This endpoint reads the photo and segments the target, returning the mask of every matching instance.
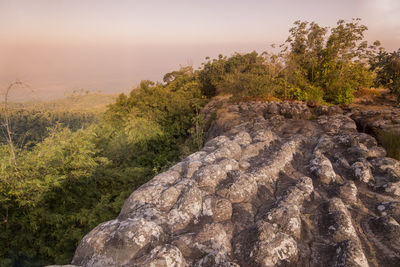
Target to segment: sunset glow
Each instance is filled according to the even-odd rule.
[[[333,26],[338,19],[362,18],[362,23],[370,27],[366,38],[372,42],[378,38],[388,50],[396,50],[400,43],[400,2],[396,0],[317,1],[313,0],[301,1],[224,1],[109,1],[99,0],[69,1],[65,0],[55,1],[48,0],[24,1],[0,0],[0,83],[2,87],[10,81],[18,78],[27,82],[40,91],[46,91],[48,96],[61,96],[62,92],[77,88],[98,89],[107,92],[118,92],[130,89],[143,79],[161,80],[163,74],[182,65],[192,64],[198,67],[206,56],[214,57],[221,53],[229,55],[234,52],[261,51],[270,49],[270,44],[283,42],[288,34],[288,30],[295,20],[315,21],[320,25]]]

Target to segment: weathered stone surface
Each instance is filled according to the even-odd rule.
[[[383,109],[373,110],[369,110],[353,109],[351,112],[351,117],[357,124],[360,130],[364,132],[376,134],[383,130],[388,131],[400,132],[400,107],[386,107]]]
[[[325,156],[321,153],[322,152],[318,150],[313,153],[313,157],[310,163],[310,169],[313,174],[319,179],[319,181],[325,184],[330,184],[330,183],[335,181],[336,179],[336,174],[334,170],[330,160]]]
[[[257,184],[253,177],[249,175],[245,174],[241,174],[234,178],[232,182],[229,181],[218,190],[217,194],[227,199],[232,203],[248,202],[257,192]]]
[[[167,244],[167,245],[155,247],[149,254],[139,259],[130,266],[133,266],[165,267],[182,266],[188,266],[181,252],[177,247]]]
[[[259,240],[256,245],[250,256],[255,258],[256,263],[257,263],[261,266],[275,266],[282,263],[294,261],[296,259],[298,252],[297,244],[295,240],[290,236],[284,233],[277,231],[276,227],[268,223],[263,223],[259,228],[260,236]]]
[[[400,196],[400,182],[395,182],[397,183],[389,183],[384,186],[385,187],[385,191],[389,193],[391,193],[397,196]]]
[[[89,266],[120,266],[128,263],[135,258],[138,252],[151,242],[160,240],[163,231],[161,227],[154,222],[146,220],[141,217],[123,221],[115,220],[104,223],[100,225],[93,230],[83,239],[78,248],[73,260],[75,262],[81,262],[80,265]]]
[[[343,112],[343,111],[340,107],[336,106],[317,106],[314,111],[315,114],[319,116],[322,115],[327,115],[329,116],[337,114],[342,114]]]
[[[357,187],[353,181],[347,181],[346,183],[339,187],[339,195],[342,200],[347,204],[352,205],[356,204],[358,199],[358,192]]]
[[[198,186],[203,189],[210,192],[214,192],[215,191],[215,187],[219,184],[219,182],[225,178],[226,178],[227,173],[225,169],[226,168],[222,168],[217,164],[211,164],[213,165],[209,165],[205,166],[194,174],[194,178],[197,182]]]
[[[333,199],[329,201],[328,207],[329,215],[332,218],[333,224],[329,227],[330,233],[333,238],[340,246],[340,250],[336,250],[336,254],[337,258],[336,264],[345,264],[345,266],[369,266],[368,262],[364,253],[357,233],[353,225],[350,214],[341,199],[337,198],[333,198]]]
[[[354,176],[355,174],[356,179],[365,183],[370,183],[374,181],[374,179],[371,171],[369,162],[368,161],[364,159],[360,159],[360,160],[352,164],[351,167],[354,171]]]
[[[83,238],[76,252],[72,263],[81,266],[314,266],[400,266],[400,163],[396,160],[385,157],[385,152],[370,135],[358,132],[356,124],[342,109],[334,107],[317,107],[313,112],[303,103],[248,102],[223,106],[207,136],[208,140],[202,150],[189,156],[166,172],[158,175],[131,194],[125,203],[117,219],[99,225]],[[359,116],[357,112],[349,113],[353,118]],[[312,113],[317,117],[311,120]]]
[[[168,214],[168,220],[167,222],[171,231],[173,232],[181,230],[185,228],[192,220],[200,215],[202,208],[202,202],[203,192],[195,186],[187,188],[176,205]]]
[[[380,158],[375,158],[370,161],[376,173],[386,176],[389,176],[391,180],[396,181],[400,180],[400,162],[394,159],[390,158],[386,158],[378,157]]]
[[[232,214],[232,206],[231,202],[226,199],[212,196],[206,196],[204,200],[203,201],[203,208],[202,213],[204,216],[208,216],[212,217],[215,222],[219,222],[228,220],[231,218]]]

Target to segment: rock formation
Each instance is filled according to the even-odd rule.
[[[208,141],[202,150],[191,155],[165,172],[158,175],[130,195],[117,218],[99,225],[84,237],[76,251],[72,264],[80,266],[310,266],[400,266],[400,162],[387,157],[384,149],[380,147],[372,136],[358,131],[355,122],[352,118],[361,115],[335,107],[321,107],[311,110],[305,105],[297,103],[250,102],[226,106],[217,113],[217,117],[209,132]]]
[[[388,131],[400,132],[400,109],[393,107],[387,107],[383,109],[369,110],[363,110],[356,108],[352,109],[351,114],[351,118],[355,120],[358,126],[363,132],[366,132],[377,135],[381,130]]]

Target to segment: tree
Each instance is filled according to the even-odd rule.
[[[371,59],[371,68],[376,71],[377,75],[375,81],[377,86],[387,86],[393,94],[395,94],[399,103],[400,101],[400,49],[397,50],[390,53],[382,49],[381,49],[375,57]]]
[[[337,21],[337,26],[331,29],[325,27],[321,27],[314,22],[310,23],[306,22],[296,21],[294,27],[289,30],[290,34],[281,52],[285,62],[285,68],[283,73],[284,79],[295,88],[306,91],[310,88],[321,88],[324,93],[324,100],[337,104],[347,104],[351,102],[353,98],[353,92],[371,85],[373,78],[373,73],[369,70],[368,61],[368,57],[372,50],[376,49],[376,46],[368,46],[368,43],[364,40],[364,33],[368,28],[364,25],[360,25],[360,19],[354,19],[349,22],[342,20]]]
[[[199,72],[199,80],[201,85],[202,93],[209,97],[218,94],[232,94],[234,98],[239,99],[245,97],[257,97],[272,96],[274,91],[273,80],[281,66],[273,60],[277,58],[266,53],[259,54],[255,51],[246,54],[236,53],[228,58],[221,55],[217,59],[209,60]]]

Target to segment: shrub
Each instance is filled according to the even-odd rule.
[[[386,86],[391,92],[397,96],[398,102],[400,102],[400,49],[391,53],[381,50],[376,56],[371,59],[371,69],[375,70],[377,74],[376,77],[375,82],[377,86]]]
[[[226,75],[226,76],[220,86],[226,92],[232,92],[233,99],[240,99],[244,97],[256,97],[271,96],[272,94],[271,79],[266,75],[262,75],[250,73],[234,73]]]
[[[324,93],[323,89],[317,86],[315,86],[309,85],[305,90],[307,94],[307,102],[312,103],[312,105],[318,105],[316,104],[322,105],[320,104],[325,104],[325,102],[323,98],[324,97]]]
[[[292,85],[287,85],[287,87],[282,87],[284,86],[278,87],[280,88],[276,90],[275,96],[283,100],[294,100],[303,101],[307,100],[307,92],[303,90],[298,87],[290,86]]]
[[[272,86],[273,78],[277,75],[281,64],[274,62],[274,58],[266,54],[259,55],[257,52],[250,52],[252,53],[242,54],[237,53],[228,58],[221,55],[216,59],[210,60],[204,64],[203,69],[199,71],[198,75],[200,84],[201,92],[208,97],[218,94],[232,94],[234,99],[261,97],[272,96],[274,87]]]
[[[378,133],[378,140],[381,145],[386,149],[388,156],[394,158],[398,160],[400,160],[400,132],[394,131],[382,131]]]
[[[341,104],[346,105],[352,103],[354,99],[354,89],[348,84],[346,84],[338,88],[331,89],[330,94],[328,94],[328,98],[327,99],[334,104],[343,105]]]

